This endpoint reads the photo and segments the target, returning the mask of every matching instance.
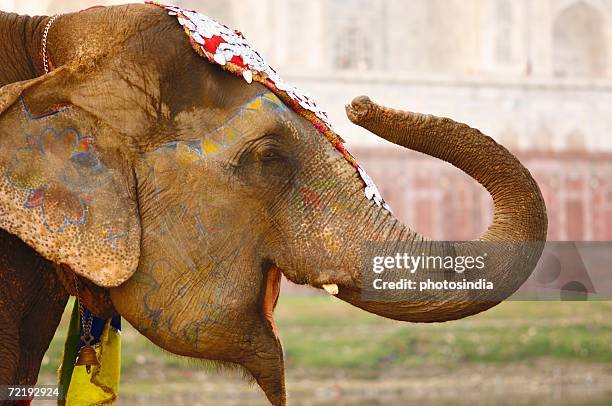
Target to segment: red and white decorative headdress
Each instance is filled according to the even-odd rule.
[[[293,110],[312,123],[318,131],[326,137],[332,144],[358,172],[366,185],[365,190],[366,197],[378,205],[390,210],[389,206],[385,203],[373,181],[344,147],[342,140],[334,131],[325,112],[321,110],[311,98],[297,88],[286,83],[273,68],[268,65],[260,54],[252,48],[241,33],[233,30],[205,15],[171,5],[166,5],[147,0],[147,4],[153,4],[163,8],[171,15],[175,16],[187,35],[192,46],[197,53],[210,62],[243,78],[247,83],[258,82],[262,84],[271,91]]]

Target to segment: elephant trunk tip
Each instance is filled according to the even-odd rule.
[[[345,108],[346,114],[350,121],[358,125],[362,122],[369,117],[371,111],[374,106],[373,102],[371,100],[368,96],[362,95],[354,98],[351,103],[346,105]]]

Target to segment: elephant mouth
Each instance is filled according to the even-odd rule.
[[[278,330],[277,325],[274,319],[274,311],[277,304],[280,294],[282,275],[282,271],[276,265],[272,264],[264,267],[262,269],[265,273],[263,294],[263,298],[261,306],[261,312],[264,318],[268,323],[270,328],[276,337],[278,338]],[[317,286],[332,296],[338,295],[340,291],[338,284],[334,283],[322,283]]]
[[[264,280],[264,293],[261,308],[262,314],[264,318],[268,323],[270,328],[274,335],[278,338],[278,329],[273,316],[274,310],[277,304],[280,293],[281,281],[281,271],[276,265],[272,265],[265,271],[266,273]]]

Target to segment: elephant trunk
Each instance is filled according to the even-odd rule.
[[[516,291],[530,275],[540,256],[546,239],[547,221],[545,205],[539,188],[527,169],[505,148],[477,130],[445,118],[395,110],[377,105],[364,96],[355,99],[347,109],[347,115],[352,122],[363,127],[395,144],[439,158],[452,164],[465,172],[483,185],[492,196],[495,208],[493,222],[481,237],[473,241],[444,243],[427,240],[406,227],[399,235],[405,236],[398,241],[384,242],[378,249],[379,255],[393,255],[397,253],[434,256],[473,256],[486,253],[486,267],[464,273],[446,272],[441,276],[448,281],[477,280],[483,278],[494,283],[494,294],[484,290],[443,290],[426,296],[418,295],[407,300],[408,295],[365,299],[362,287],[341,286],[338,297],[360,308],[393,319],[417,322],[436,322],[457,319],[478,313],[495,305]],[[433,275],[423,271],[410,275],[417,284]]]

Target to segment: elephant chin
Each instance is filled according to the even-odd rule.
[[[475,256],[486,250],[487,259],[485,268],[470,271],[469,275],[451,269],[437,275],[437,281],[459,282],[466,278],[473,281],[484,279],[493,283],[493,291],[442,290],[426,295],[408,295],[406,291],[369,295],[369,275],[359,275],[355,285],[338,282],[337,288],[320,286],[328,291],[338,289],[337,297],[367,311],[392,319],[415,322],[438,322],[462,318],[488,309],[514,293],[530,275],[539,260],[546,239],[547,225],[546,208],[539,188],[529,172],[508,150],[477,130],[445,118],[391,109],[376,104],[364,95],[355,99],[346,109],[347,115],[352,122],[395,144],[447,161],[465,172],[485,187],[492,197],[494,204],[493,222],[482,236],[475,240],[462,242],[438,242],[429,240],[404,226],[397,234],[397,220],[389,214],[386,227],[366,223],[365,227],[390,230],[395,229],[394,235],[403,236],[400,241],[390,239],[385,243],[378,235],[374,255],[394,256],[399,253],[457,258],[461,256]],[[428,272],[417,272],[409,276],[417,285],[433,276]],[[385,272],[385,280],[399,280],[407,276],[398,269]],[[354,265],[355,270],[363,269],[363,263]],[[358,255],[360,263],[363,255]]]

